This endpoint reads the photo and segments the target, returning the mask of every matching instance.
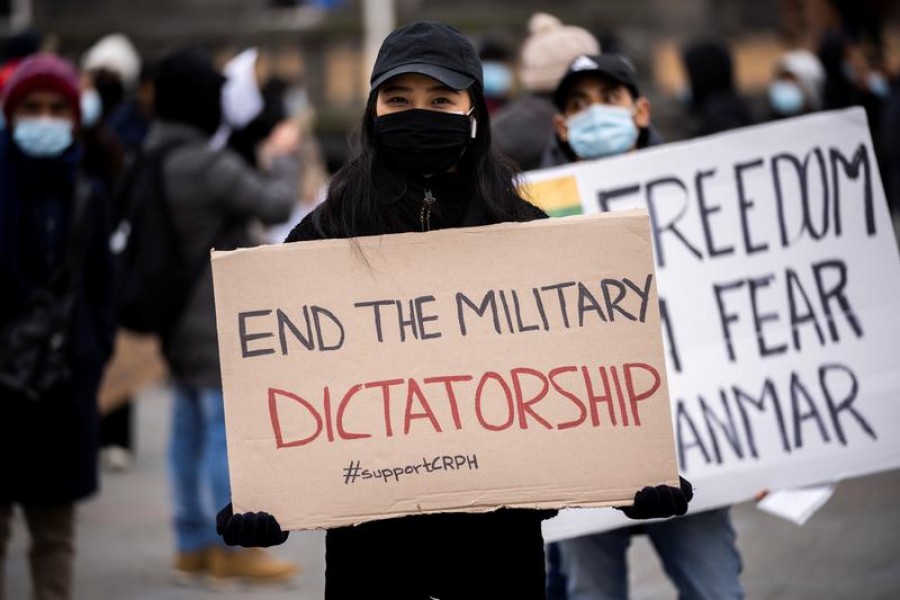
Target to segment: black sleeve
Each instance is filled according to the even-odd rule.
[[[324,239],[326,238],[318,231],[313,222],[315,210],[301,220],[290,232],[284,241],[286,243]]]
[[[544,210],[528,201],[523,199],[520,205],[520,211],[521,215],[519,221],[529,221],[538,219],[549,218],[549,215]]]

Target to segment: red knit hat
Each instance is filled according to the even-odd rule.
[[[51,54],[38,54],[28,57],[20,62],[5,85],[3,100],[3,112],[7,123],[11,123],[14,110],[27,95],[36,90],[45,89],[57,92],[64,96],[74,110],[76,126],[80,121],[80,95],[79,80],[77,72],[71,64],[58,56]]]

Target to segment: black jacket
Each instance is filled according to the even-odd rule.
[[[95,184],[84,216],[88,229],[80,280],[69,330],[69,364],[73,377],[36,402],[0,389],[3,416],[0,423],[0,505],[15,503],[46,506],[72,503],[93,494],[98,486],[98,424],[97,391],[105,364],[111,353],[115,327],[113,267],[108,241],[110,232],[109,203],[100,186]],[[0,329],[4,327],[23,310],[33,290],[43,286],[63,259],[70,224],[75,185],[75,164],[80,157],[75,146],[59,160],[35,160],[22,156],[6,134],[0,135],[0,241]]]
[[[881,144],[884,150],[884,177],[889,207],[894,214],[900,214],[900,77],[896,77],[892,83],[892,90],[891,95],[885,106],[880,134]]]
[[[712,41],[701,41],[691,45],[684,51],[683,60],[690,83],[692,95],[691,111],[697,122],[695,131],[691,132],[693,136],[703,136],[751,125],[755,120],[746,102],[735,89],[732,59],[729,48],[724,44]]]
[[[355,526],[330,529],[326,536],[326,600],[347,600],[361,598],[389,598],[397,600],[426,600],[430,597],[445,600],[512,598],[519,600],[542,600],[545,596],[544,549],[540,522],[556,514],[554,510],[502,509],[486,513],[447,513],[409,516],[370,522]],[[436,176],[426,181],[413,181],[383,174],[376,181],[377,201],[394,215],[390,232],[422,231],[422,201],[426,185],[436,198],[430,222],[431,229],[494,223],[484,210],[469,200],[469,186],[464,177],[449,175]],[[294,242],[341,236],[324,234],[312,224],[320,207],[294,228],[285,241]],[[524,220],[547,217],[544,212],[523,200],[521,207]]]
[[[553,133],[553,116],[558,112],[550,95],[533,93],[516,99],[498,111],[492,118],[491,130],[494,144],[524,171],[540,168],[544,146]]]
[[[199,129],[188,124],[157,120],[152,125],[144,146],[149,151],[175,142],[180,144],[165,161],[163,172],[167,200],[172,203],[175,226],[188,257],[205,257],[211,248],[226,250],[257,245],[263,241],[252,236],[252,223],[257,220],[266,224],[281,223],[287,219],[298,198],[298,159],[292,155],[279,157],[268,172],[254,170],[230,149],[214,150],[209,148],[207,136]],[[202,387],[217,387],[221,385],[211,266],[207,265],[194,284],[183,312],[173,331],[164,341],[163,350],[174,379],[180,384]]]

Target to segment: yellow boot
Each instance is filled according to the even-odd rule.
[[[199,578],[207,573],[211,563],[212,547],[200,550],[187,552],[177,552],[173,561],[173,567],[176,579],[182,583],[193,583]]]
[[[261,548],[237,548],[233,549],[213,548],[210,554],[210,560],[209,573],[213,580],[221,582],[235,579],[253,583],[282,582],[290,579],[299,572],[299,568],[292,563],[276,558]]]

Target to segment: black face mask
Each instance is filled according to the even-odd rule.
[[[374,121],[374,141],[379,151],[387,162],[396,169],[413,174],[426,175],[445,172],[459,160],[471,140],[472,123],[467,115],[463,115],[424,109],[411,109],[378,117]]]

